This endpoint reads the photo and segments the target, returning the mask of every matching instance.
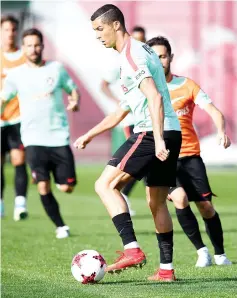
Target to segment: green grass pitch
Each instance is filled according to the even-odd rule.
[[[148,263],[143,269],[130,269],[118,275],[106,275],[100,283],[95,285],[81,285],[73,279],[70,270],[71,261],[74,254],[84,249],[94,249],[99,251],[109,263],[116,258],[115,251],[122,250],[121,242],[107,213],[94,191],[94,183],[103,168],[99,166],[78,167],[78,178],[79,182],[74,193],[70,195],[60,193],[52,183],[55,195],[60,202],[61,210],[66,222],[71,227],[71,238],[59,240],[55,239],[55,228],[46,216],[42,207],[37,193],[36,186],[30,185],[28,197],[29,220],[15,223],[12,218],[14,198],[13,181],[13,172],[12,167],[6,166],[7,184],[5,195],[5,208],[6,216],[2,221],[2,265],[2,297],[9,298],[71,298],[76,297],[81,298],[114,297],[143,298],[157,297],[161,298],[180,297],[216,297],[237,297],[237,191],[236,187],[237,175],[236,171],[227,171],[209,172],[210,181],[214,192],[219,196],[214,199],[215,206],[221,217],[224,231],[225,245],[227,256],[234,262],[233,266],[223,267],[195,268],[196,256],[196,251],[183,233],[176,219],[172,203],[169,206],[174,223],[174,263],[176,270],[177,282],[173,284],[149,282],[146,278],[153,273],[157,267],[159,262],[157,244],[152,219],[146,204],[143,185],[139,182],[132,195],[132,206],[138,212],[133,221],[138,240],[146,254]],[[213,250],[209,240],[204,231],[204,223],[198,215],[200,227],[205,242],[213,255]],[[193,209],[197,212],[196,207],[192,205]]]

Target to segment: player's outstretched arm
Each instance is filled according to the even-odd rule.
[[[127,115],[130,111],[123,110],[121,107],[118,107],[116,111],[113,113],[105,117],[100,123],[95,126],[85,134],[77,139],[74,143],[74,147],[78,148],[79,149],[84,149],[89,142],[95,137],[100,134],[101,134],[106,131],[109,130],[119,124]]]
[[[148,101],[148,105],[152,121],[153,131],[155,141],[156,151],[156,156],[162,161],[166,160],[169,154],[169,152],[166,148],[165,143],[163,138],[164,122],[164,110],[162,97],[158,90],[152,77],[146,77],[148,78],[144,78],[140,84],[140,89],[146,97]]]
[[[207,103],[203,108],[211,117],[217,129],[217,133],[218,143],[222,145],[223,145],[224,148],[228,148],[231,144],[231,142],[228,136],[225,131],[225,119],[223,115],[212,103]]]
[[[68,97],[68,103],[67,110],[74,112],[79,111],[80,108],[79,103],[80,96],[77,90],[75,89],[73,89],[71,93]]]

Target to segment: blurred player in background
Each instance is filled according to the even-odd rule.
[[[74,145],[81,150],[96,136],[116,126],[132,111],[135,121],[134,133],[129,138],[117,151],[110,160],[104,171],[96,182],[95,187],[97,193],[106,207],[121,238],[124,246],[124,250],[116,261],[107,267],[107,272],[116,272],[130,267],[141,266],[146,262],[146,258],[137,241],[126,202],[120,191],[127,182],[134,178],[139,180],[146,176],[147,192],[147,200],[153,216],[160,250],[160,267],[157,271],[149,280],[164,281],[174,281],[175,279],[172,261],[173,257],[173,229],[172,222],[166,202],[169,186],[176,186],[176,166],[181,144],[180,124],[171,104],[162,66],[157,56],[146,44],[136,41],[127,33],[123,14],[116,6],[109,4],[103,6],[96,11],[91,18],[93,28],[96,32],[97,39],[107,48],[115,48],[120,54],[120,80],[122,89],[124,93],[123,99],[115,112],[107,116],[100,123],[78,139]]]
[[[1,113],[1,203],[0,208],[1,216],[4,216],[4,205],[3,200],[5,183],[4,166],[6,154],[10,152],[10,159],[12,164],[15,168],[15,204],[13,217],[16,221],[27,218],[26,199],[28,179],[25,161],[25,153],[20,134],[20,115],[18,98],[16,96],[12,101],[5,105]],[[2,88],[3,82],[6,77],[9,70],[14,68],[26,62],[22,50],[17,48],[17,32],[19,24],[18,20],[12,16],[8,15],[1,18],[1,90]]]
[[[200,144],[193,126],[193,114],[195,106],[197,105],[210,115],[217,129],[217,137],[218,141],[224,148],[228,148],[231,143],[225,131],[225,122],[224,117],[220,111],[216,108],[206,93],[193,81],[187,77],[173,75],[171,71],[171,64],[173,56],[169,41],[165,37],[159,36],[148,41],[147,44],[152,47],[159,57],[163,66],[171,99],[172,104],[180,121],[182,132],[182,145],[179,157],[177,171],[177,186],[170,188],[169,196],[172,200],[176,208],[176,215],[183,230],[197,250],[198,258],[196,265],[198,267],[205,267],[212,264],[212,259],[207,248],[202,240],[197,220],[188,203],[194,201],[205,223],[206,231],[213,245],[215,253],[214,258],[216,265],[230,265],[231,263],[225,255],[224,246],[222,225],[218,214],[213,207],[212,200],[213,194],[208,179],[205,166],[200,155]]]
[[[70,95],[67,110],[77,111],[78,107],[78,101],[79,97],[76,86],[64,68],[63,65],[56,61],[44,61],[42,57],[44,45],[43,44],[43,37],[40,31],[36,29],[29,29],[23,33],[23,48],[26,58],[26,63],[18,67],[10,72],[5,81],[1,96],[2,101],[6,103],[11,102],[15,95],[18,94],[21,114],[21,134],[23,143],[26,149],[26,157],[31,169],[33,178],[35,179],[38,185],[38,189],[44,209],[57,228],[56,233],[56,238],[64,238],[69,236],[69,227],[65,225],[59,210],[59,206],[51,190],[50,183],[50,172],[52,172],[56,183],[61,191],[69,193],[73,191],[76,179],[73,154],[69,145],[69,128],[68,121],[62,95],[62,90],[64,90]]]
[[[119,62],[117,66],[118,67],[114,67],[108,71],[107,72],[101,84],[101,88],[104,93],[104,94],[117,103],[119,103],[119,99],[120,95],[119,95],[121,91],[119,90],[115,96],[111,90],[109,85],[114,84],[119,81],[120,74],[119,69]],[[134,125],[134,121],[132,113],[129,113],[126,117],[122,122],[124,130],[125,138],[128,139],[133,133]],[[131,204],[128,197],[136,183],[136,179],[133,179],[123,188],[122,193],[128,205],[130,215],[133,216],[137,213],[131,208]],[[146,32],[144,28],[139,26],[135,26],[132,30],[132,32],[131,36],[137,40],[142,42],[146,42]]]

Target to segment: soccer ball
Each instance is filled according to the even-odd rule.
[[[95,283],[99,281],[103,278],[105,274],[106,262],[102,256],[97,251],[93,250],[83,250],[75,255],[72,261],[71,268],[72,275],[73,275],[75,279],[83,284],[91,283]]]

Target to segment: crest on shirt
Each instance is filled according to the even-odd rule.
[[[52,86],[54,83],[54,79],[52,77],[48,77],[46,81],[48,86]]]

